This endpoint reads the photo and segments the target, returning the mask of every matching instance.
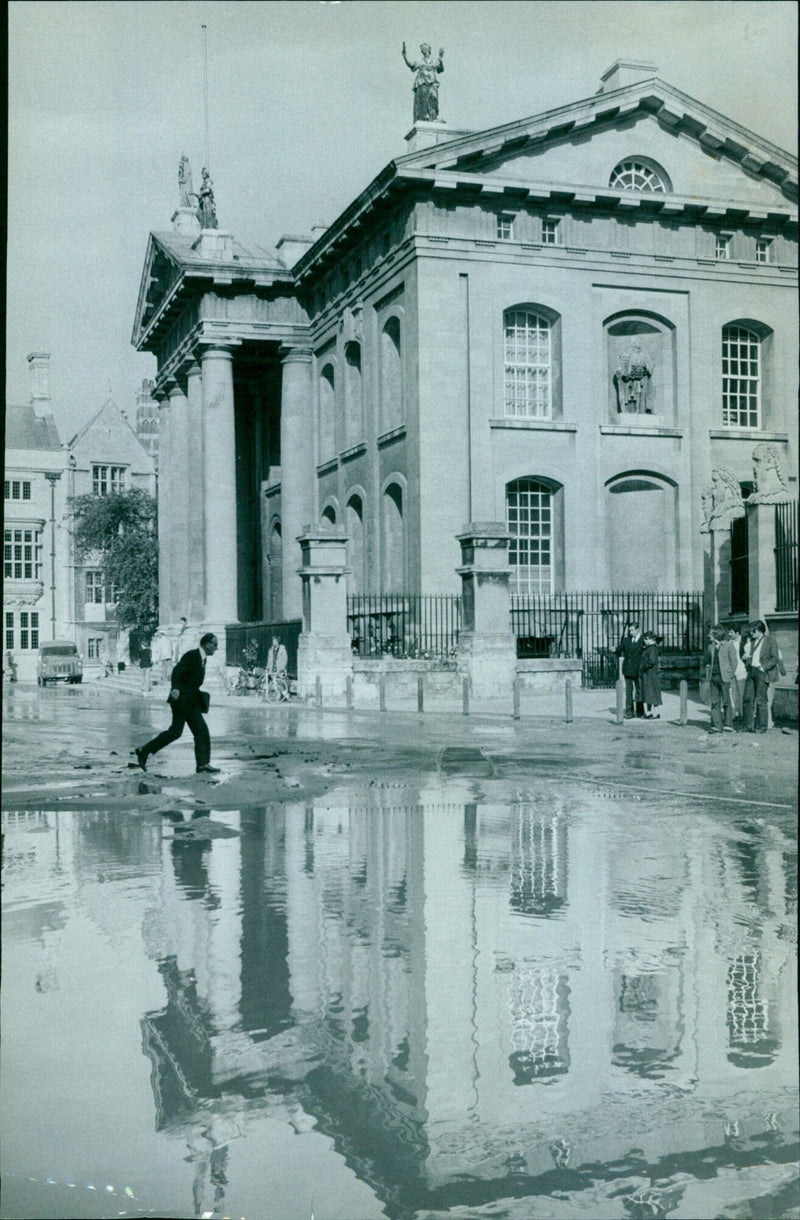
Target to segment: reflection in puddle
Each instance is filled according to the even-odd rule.
[[[722,1207],[759,1197],[760,1216],[782,1215],[795,1145],[796,1012],[794,994],[795,855],[778,827],[718,819],[673,801],[659,809],[574,787],[515,804],[465,803],[454,795],[385,790],[371,806],[340,805],[330,796],[305,805],[187,815],[4,813],[6,1008],[10,1020],[33,1013],[59,1045],[68,1016],[63,959],[70,958],[88,1015],[122,982],[120,961],[139,979],[117,1051],[122,1094],[139,1141],[155,1140],[148,1197],[165,1214],[274,1216],[264,1197],[266,1165],[290,1217],[309,1215],[309,1190],[336,1180],[340,1215],[405,1217],[524,1199],[508,1216],[544,1216],[557,1196],[560,1215],[717,1215]],[[70,1029],[71,1060],[88,1063],[111,1034],[88,1018]],[[74,1164],[93,1164],[98,1132],[76,1112],[65,1138]],[[6,1136],[6,1160],[28,1166],[51,1151]],[[307,1170],[294,1173],[277,1132],[303,1136]],[[149,1103],[136,1088],[142,1051],[149,1065]],[[28,977],[51,1007],[40,1012],[21,988]]]

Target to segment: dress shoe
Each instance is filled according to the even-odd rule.
[[[134,751],[138,765],[144,771],[146,771],[147,756],[144,751],[144,748],[136,748]]]
[[[221,769],[210,764],[204,764],[196,768],[196,773],[219,773]]]

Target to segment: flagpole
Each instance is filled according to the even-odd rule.
[[[204,101],[205,143],[205,167],[210,171],[209,142],[208,96],[208,77],[207,54],[207,27],[204,23],[201,27],[203,34],[203,67]]]

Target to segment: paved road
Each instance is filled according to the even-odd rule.
[[[615,723],[612,691],[575,692],[574,721],[567,725],[559,696],[541,698],[542,715],[515,722],[509,717],[470,717],[432,714],[319,711],[295,706],[273,708],[247,701],[228,700],[210,710],[209,721],[219,776],[195,776],[190,733],[150,762],[147,774],[130,767],[131,750],[169,722],[163,700],[89,687],[44,689],[19,684],[5,688],[3,711],[4,774],[3,808],[232,808],[312,797],[335,786],[359,789],[395,783],[419,774],[462,775],[473,783],[501,785],[505,792],[563,776],[649,793],[694,794],[713,800],[778,809],[796,804],[797,731],[775,729],[765,736],[742,734],[708,736],[706,709],[691,705],[689,726],[678,725],[678,696],[666,694],[661,721]]]

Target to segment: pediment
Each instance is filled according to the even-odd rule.
[[[646,158],[663,167],[674,195],[740,201],[759,207],[796,200],[797,190],[796,158],[653,77],[642,82],[521,121],[447,141],[397,160],[398,167],[407,172],[416,169],[525,183],[568,183],[594,191],[608,189],[612,170],[625,158]]]
[[[156,234],[150,233],[137,303],[132,340],[136,347],[153,319],[158,316],[164,303],[172,294],[183,275],[183,267],[158,239]]]

